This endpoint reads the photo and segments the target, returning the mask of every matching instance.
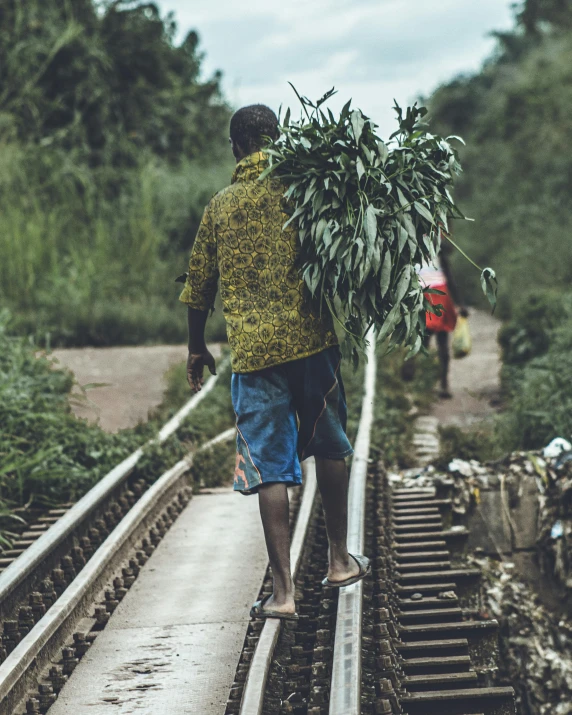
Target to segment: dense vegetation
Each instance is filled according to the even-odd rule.
[[[459,184],[457,199],[467,214],[476,219],[475,225],[458,222],[457,234],[460,241],[476,258],[494,265],[501,280],[499,306],[501,317],[509,317],[515,306],[543,287],[568,290],[572,266],[572,196],[569,189],[572,176],[572,155],[566,150],[572,142],[572,125],[569,119],[572,109],[572,4],[567,0],[527,0],[517,18],[517,24],[513,32],[498,35],[498,49],[479,74],[458,78],[437,90],[430,100],[431,125],[438,131],[459,133],[466,141],[468,147],[460,152],[465,173]],[[459,260],[457,268],[471,296],[476,299],[478,288],[471,271]]]
[[[493,265],[499,278],[499,316],[510,321],[501,334],[504,359],[503,379],[507,400],[507,414],[495,428],[495,448],[537,447],[558,434],[569,437],[572,431],[571,413],[572,401],[572,288],[569,280],[572,273],[572,155],[568,149],[572,144],[572,13],[571,0],[527,0],[518,7],[514,31],[498,35],[498,50],[478,74],[458,78],[436,90],[429,103],[433,127],[439,132],[459,134],[467,141],[467,148],[460,152],[465,173],[458,186],[457,198],[465,213],[477,220],[473,225],[457,221],[456,234],[460,243],[478,261]],[[479,288],[469,267],[459,260],[455,265],[458,281],[469,299],[479,300]]]
[[[218,75],[204,81],[200,76],[201,59],[196,32],[190,32],[180,45],[175,44],[176,27],[172,17],[162,18],[154,2],[75,0],[0,0],[0,304],[10,309],[21,329],[60,344],[118,344],[184,339],[184,316],[176,303],[177,287],[172,280],[183,270],[202,210],[212,193],[228,181],[232,157],[227,155],[226,135],[229,111],[221,96]]]
[[[502,382],[510,407],[502,419],[507,447],[540,448],[556,436],[572,437],[572,293],[558,293],[554,291],[548,291],[537,295],[516,309],[514,319],[502,328],[500,338],[504,364],[502,372]]]
[[[35,346],[30,340],[11,335],[4,318],[0,317],[0,468],[0,532],[9,525],[9,514],[25,505],[54,504],[78,498],[128,455],[153,437],[177,407],[189,398],[189,390],[179,373],[171,386],[162,409],[146,424],[114,434],[107,434],[97,426],[75,418],[69,409],[69,395],[73,382],[72,376],[66,371],[54,369],[50,359],[36,356]],[[179,431],[162,445],[150,446],[137,468],[142,478],[153,480],[185,453],[192,444],[199,444],[233,425],[234,417],[230,401],[228,369],[206,400],[185,421]],[[208,477],[220,479],[221,473],[211,473]]]

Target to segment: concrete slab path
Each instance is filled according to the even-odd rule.
[[[226,488],[195,496],[164,538],[111,618],[81,662],[49,711],[49,715],[223,715],[249,622],[249,610],[259,591],[267,564],[267,557],[256,497],[245,498]]]

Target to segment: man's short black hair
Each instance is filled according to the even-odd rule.
[[[247,154],[253,153],[261,149],[265,142],[264,137],[269,137],[273,139],[278,137],[278,120],[276,114],[267,106],[260,104],[255,104],[244,107],[236,111],[230,121],[230,136],[234,143],[238,145]]]

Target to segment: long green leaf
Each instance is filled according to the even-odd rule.
[[[374,245],[377,235],[377,218],[374,206],[370,203],[367,207],[365,214],[365,229],[366,235],[369,245]]]
[[[380,276],[380,290],[382,299],[386,294],[390,285],[391,274],[392,264],[391,252],[388,250],[386,250],[384,258],[382,265]]]

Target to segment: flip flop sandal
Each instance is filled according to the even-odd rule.
[[[361,580],[371,573],[371,566],[370,559],[362,555],[357,555],[349,554],[355,560],[359,567],[359,573],[342,581],[330,581],[327,577],[322,580],[322,585],[335,588],[339,588],[351,585]]]
[[[281,612],[270,609],[264,609],[263,606],[270,599],[271,593],[261,600],[254,603],[250,611],[250,617],[254,619],[263,619],[272,618],[291,621],[297,621],[299,617],[298,613],[290,614]]]

